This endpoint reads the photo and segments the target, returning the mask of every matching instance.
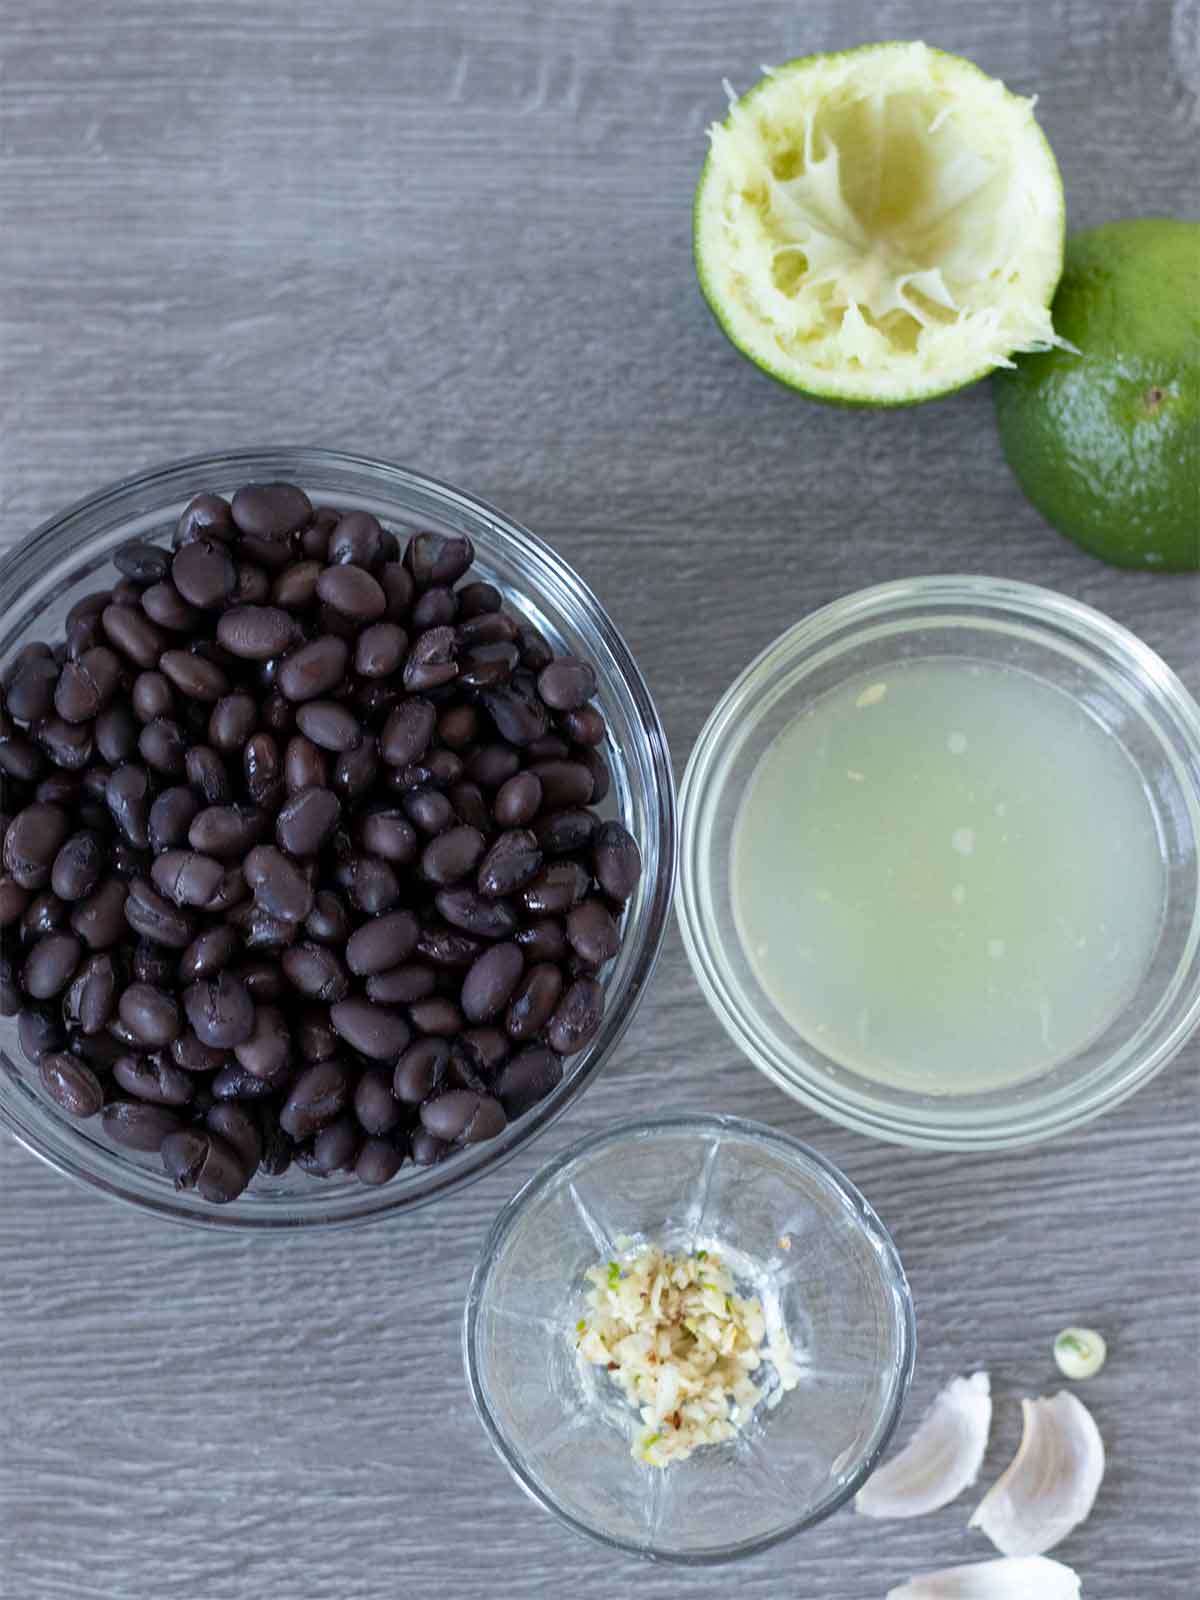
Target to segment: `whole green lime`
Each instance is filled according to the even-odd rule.
[[[1064,273],[1053,304],[1054,330],[1080,353],[1062,349],[1023,358],[1015,369],[997,373],[992,382],[1003,450],[1025,493],[1053,526],[1094,555],[1121,567],[1178,572],[1200,570],[1200,222],[1149,218],[1111,223],[1076,234],[1067,241]]]

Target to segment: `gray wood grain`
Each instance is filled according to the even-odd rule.
[[[936,570],[989,571],[1048,584],[1099,606],[1139,632],[1200,692],[1200,584],[1105,570],[1057,538],[1023,500],[1001,460],[986,386],[909,413],[858,416],[809,407],[763,379],[725,347],[700,302],[690,267],[688,202],[725,74],[744,87],[764,62],[875,38],[924,36],[1041,97],[1040,113],[1062,164],[1074,227],[1134,213],[1199,213],[1200,18],[1195,0],[959,0],[959,4],[678,0],[490,0],[217,3],[213,0],[0,0],[0,540],[9,544],[65,502],[144,464],[234,443],[313,440],[400,460],[476,490],[550,538],[600,592],[644,664],[681,765],[709,707],[748,658],[794,618],[863,583]],[[1088,1600],[1181,1600],[1196,1593],[1199,1560],[1195,1436],[1200,1400],[1197,1044],[1130,1104],[1076,1136],[1015,1155],[931,1156],[889,1148],[825,1124],[778,1093],[733,1053],[703,1005],[674,933],[637,1025],[574,1116],[501,1172],[413,1220],[326,1238],[217,1240],[154,1224],[71,1187],[0,1140],[0,1595],[6,1600],[383,1600],[398,1593],[702,1599],[737,1589],[749,1600],[870,1600],[913,1571],[990,1553],[965,1527],[967,1501],[907,1527],[861,1523],[848,1513],[732,1574],[649,1570],[598,1553],[525,1501],[488,1450],[461,1381],[457,1323],[469,1270],[494,1211],[551,1153],[636,1106],[732,1108],[812,1140],[862,1186],[894,1230],[917,1293],[921,1347],[909,1423],[949,1374],[987,1364],[999,1398],[988,1475],[1008,1460],[1018,1432],[1016,1396],[1056,1386],[1048,1342],[1067,1319],[1108,1331],[1111,1363],[1088,1391],[1112,1458],[1095,1517],[1058,1552],[1083,1572]]]

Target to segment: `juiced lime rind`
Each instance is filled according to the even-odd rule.
[[[1081,353],[1065,357],[1058,351],[1023,358],[1014,372],[996,374],[994,392],[1001,442],[1007,460],[1028,498],[1055,528],[1093,555],[1123,568],[1169,572],[1200,571],[1200,221],[1150,218],[1112,222],[1074,235],[1067,243],[1065,270],[1053,308],[1057,328]]]
[[[1007,362],[1015,351],[1047,349],[1056,343],[1048,309],[1061,269],[1066,216],[1058,167],[1029,101],[1017,97],[968,61],[918,43],[890,42],[787,62],[738,99],[733,94],[726,121],[714,125],[692,212],[694,250],[701,291],[733,345],[774,379],[815,399],[859,405],[905,405],[951,393]],[[827,124],[840,111],[839,138],[876,145],[843,169]],[[797,242],[808,247],[789,291],[776,276],[775,262],[797,255]],[[877,229],[873,234],[846,200],[847,189]],[[824,281],[809,290],[811,254]],[[906,191],[916,212],[905,219],[901,202]],[[951,143],[956,120],[971,132]]]

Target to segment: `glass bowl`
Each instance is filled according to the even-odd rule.
[[[910,1291],[895,1246],[870,1205],[830,1163],[796,1140],[736,1117],[687,1115],[627,1124],[583,1140],[539,1172],[497,1216],[470,1284],[464,1320],[464,1360],[474,1403],[493,1446],[525,1492],[572,1527],[614,1548],[651,1559],[704,1566],[756,1553],[820,1521],[850,1499],[874,1468],[896,1425],[912,1375],[916,1331]],[[709,1445],[661,1470],[630,1453],[639,1417],[603,1372],[575,1354],[575,1322],[586,1313],[584,1272],[646,1242],[677,1252],[719,1248],[743,1291],[760,1294],[768,1315],[777,1310],[801,1368],[800,1384],[772,1409],[761,1405],[732,1441]]]
[[[124,1151],[104,1139],[98,1120],[74,1122],[47,1099],[19,1048],[14,1018],[0,1019],[0,1122],[30,1151],[63,1173],[162,1216],[223,1228],[285,1228],[353,1223],[428,1203],[502,1162],[547,1128],[589,1084],[625,1033],[655,965],[670,908],[676,862],[674,785],[665,737],[649,691],[624,641],[592,593],[559,556],[534,535],[485,504],[458,490],[405,469],[347,453],[311,448],[262,448],[178,461],[108,487],[46,522],[0,562],[0,662],[29,639],[60,639],[67,610],[83,594],[116,581],[111,555],[128,539],[168,542],[183,505],[200,490],[230,493],[243,482],[284,479],[301,484],[314,503],[369,510],[395,532],[422,528],[470,535],[478,554],[473,573],[499,586],[512,608],[539,628],[556,649],[575,652],[594,663],[609,735],[602,750],[612,774],[612,788],[600,811],[621,819],[640,842],[644,868],[640,886],[628,905],[621,951],[604,973],[606,1018],[590,1046],[567,1062],[563,1080],[548,1097],[489,1142],[478,1144],[432,1168],[407,1167],[379,1189],[362,1186],[351,1177],[314,1178],[294,1168],[278,1179],[258,1175],[250,1189],[229,1205],[214,1207],[191,1192],[176,1193],[155,1157]]]
[[[1061,595],[1034,586],[978,576],[940,576],[886,584],[849,595],[796,624],[765,650],[730,687],[709,718],[690,757],[681,788],[681,875],[676,904],[686,949],[702,991],[729,1035],[763,1072],[792,1096],[834,1120],[870,1135],[921,1148],[970,1149],[1021,1145],[1062,1133],[1114,1106],[1151,1078],[1179,1051],[1200,1019],[1200,709],[1165,663],[1141,641],[1104,615]],[[857,676],[936,657],[1013,666],[1070,695],[1078,707],[1114,736],[1133,763],[1153,813],[1167,894],[1157,944],[1132,1001],[1090,1043],[1035,1077],[984,1092],[937,1094],[877,1083],[827,1055],[776,1010],[748,961],[736,928],[731,892],[731,837],[738,808],[757,763],[780,731],[819,697]]]

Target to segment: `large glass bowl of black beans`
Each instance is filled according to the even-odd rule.
[[[169,1217],[242,1228],[347,1223],[427,1202],[494,1165],[546,1127],[592,1079],[625,1030],[655,964],[671,900],[675,866],[674,791],[665,737],[642,676],[605,611],[569,567],[537,538],[470,496],[398,467],[325,450],[279,448],[183,461],[113,486],[48,522],[0,564],[0,1120],[34,1153],[68,1175]]]

